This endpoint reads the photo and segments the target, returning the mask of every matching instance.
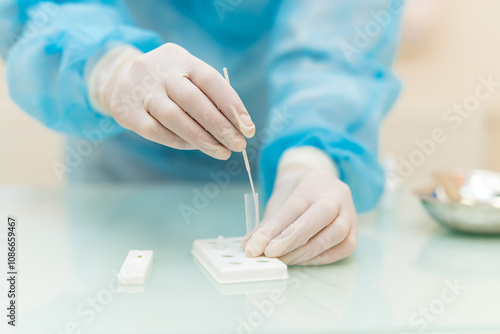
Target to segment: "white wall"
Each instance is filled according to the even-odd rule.
[[[444,113],[456,103],[462,103],[474,92],[478,83],[478,77],[492,75],[500,82],[500,1],[492,0],[468,0],[464,1],[444,0],[437,1],[431,0],[434,4],[435,19],[429,30],[420,43],[404,43],[395,68],[404,85],[402,94],[397,104],[383,126],[381,133],[381,157],[391,152],[398,156],[407,158],[418,149],[414,141],[430,137],[433,130],[441,127],[448,138],[445,142],[436,146],[435,153],[426,158],[424,163],[416,168],[410,179],[417,180],[428,177],[430,171],[441,168],[464,167],[499,169],[500,161],[494,154],[500,140],[493,134],[500,129],[498,118],[500,95],[500,86],[489,99],[482,101],[478,109],[456,129],[452,129],[449,124],[443,120]],[[413,0],[413,4],[419,3]]]
[[[34,184],[52,184],[60,182],[51,167],[53,161],[61,161],[61,152],[63,137],[46,128],[18,108],[8,97],[5,81],[0,79],[0,184],[11,183]],[[0,63],[0,71],[4,74],[4,68],[3,63]]]

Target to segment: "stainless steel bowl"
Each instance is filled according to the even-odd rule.
[[[484,170],[455,169],[448,172],[449,178],[453,182],[453,186],[459,192],[459,199],[451,200],[448,195],[450,182],[446,185],[439,183],[431,188],[416,191],[424,207],[431,216],[439,223],[444,226],[453,230],[470,233],[479,234],[500,234],[500,174]]]

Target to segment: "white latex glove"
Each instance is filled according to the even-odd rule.
[[[349,187],[338,179],[336,168],[332,160],[320,150],[312,147],[300,147],[286,151],[280,160],[273,193],[269,201],[261,224],[258,230],[244,238],[242,245],[245,249],[246,254],[253,257],[263,255],[270,257],[277,257],[286,264],[315,265],[332,263],[348,256],[355,250],[357,242],[357,216]]]
[[[232,151],[242,151],[247,146],[244,136],[251,137],[255,134],[255,127],[239,96],[219,72],[178,45],[167,43],[148,53],[143,53],[132,46],[119,46],[106,53],[93,68],[88,80],[89,100],[94,108],[104,114],[110,115],[121,125],[152,141],[177,149],[190,150],[197,149],[217,159],[228,159]],[[234,110],[240,119],[235,119]]]

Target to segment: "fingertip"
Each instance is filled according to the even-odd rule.
[[[241,242],[241,246],[244,250],[245,249],[247,244],[249,240],[255,232],[255,230],[251,232],[246,234],[243,238]]]
[[[245,248],[245,255],[249,257],[256,257],[260,255],[255,253],[254,254],[253,250],[248,250],[250,249]]]
[[[232,152],[228,149],[224,147],[219,149],[210,155],[214,158],[220,160],[228,160],[230,157]]]
[[[235,125],[244,136],[248,138],[252,138],[255,134],[255,125],[250,116],[247,110],[243,107],[243,112],[242,110],[239,114],[234,106],[235,105],[230,105],[229,109],[230,109],[233,116],[236,120],[237,125],[236,123]]]
[[[237,139],[234,144],[233,146],[233,150],[231,151],[237,152],[241,152],[246,149],[247,145],[246,141],[243,139]]]
[[[246,247],[246,245],[248,241],[248,235],[245,235],[241,242],[241,244],[240,244],[243,249],[247,248]]]
[[[268,257],[276,258],[284,254],[281,253],[283,252],[280,252],[277,246],[277,242],[273,240],[267,245],[264,251],[265,256]]]
[[[242,132],[245,137],[248,138],[253,138],[255,134],[256,130],[254,124],[252,127],[248,127],[244,128]]]
[[[269,241],[267,237],[261,232],[260,231],[256,231],[250,238],[247,243],[245,249],[245,254],[250,257],[256,257],[262,255],[264,252],[264,250],[267,245]]]
[[[230,157],[232,153],[230,150],[226,150],[222,156],[223,157],[219,160],[228,160]]]

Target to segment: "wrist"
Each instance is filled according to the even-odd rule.
[[[321,170],[328,173],[337,178],[339,177],[339,174],[337,165],[330,156],[323,151],[313,146],[303,146],[299,147],[294,147],[286,150],[282,155],[279,161],[277,170],[276,183],[283,179],[303,174],[312,170]]]
[[[114,47],[105,52],[97,61],[90,72],[87,83],[88,91],[88,97],[90,104],[93,109],[106,116],[111,116],[111,97],[113,96],[121,77],[125,74],[133,59],[143,54],[143,52],[133,46],[121,44]]]

